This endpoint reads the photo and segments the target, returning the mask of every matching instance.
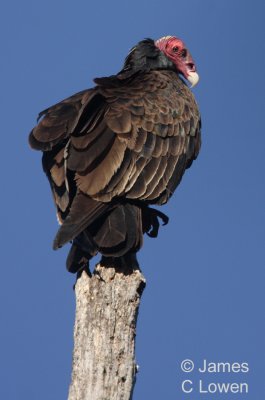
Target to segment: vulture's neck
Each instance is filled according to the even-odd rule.
[[[126,73],[134,73],[138,71],[142,71],[159,70],[163,69],[176,71],[176,68],[173,62],[166,57],[155,45],[154,40],[150,39],[145,39],[137,44],[130,52],[126,58],[123,68],[120,74]]]
[[[178,73],[175,66],[173,62],[168,59],[155,45],[153,39],[145,39],[137,44],[130,52],[126,58],[123,68],[118,74],[107,77],[98,78],[94,79],[94,82],[99,85],[109,86],[110,87],[115,86],[132,78],[139,73],[147,71],[156,70],[170,70]]]

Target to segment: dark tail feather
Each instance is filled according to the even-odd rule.
[[[152,237],[157,237],[159,226],[159,217],[165,225],[168,221],[167,216],[159,211],[148,207],[143,207],[130,203],[122,203],[112,206],[89,199],[80,197],[80,201],[73,205],[69,215],[60,229],[56,237],[55,242],[56,246],[64,244],[67,241],[74,239],[67,260],[67,269],[71,272],[75,273],[86,267],[90,258],[100,252],[104,257],[117,259],[121,259],[128,256],[133,257],[142,245],[143,237],[143,232]]]
[[[112,257],[119,258],[129,253],[136,253],[142,245],[142,231],[141,208],[132,204],[118,204],[115,208],[111,209],[106,213],[98,218],[83,231],[74,240],[67,259],[67,269],[71,272],[75,273],[86,266],[89,259],[99,252],[106,257]]]
[[[58,231],[54,240],[53,247],[55,250],[61,247],[68,242],[75,238],[81,233],[90,225],[108,211],[112,206],[108,204],[100,202],[94,200],[82,193],[78,193],[73,202],[69,214]]]

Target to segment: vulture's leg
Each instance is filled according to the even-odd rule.
[[[66,261],[66,266],[68,271],[72,273],[77,273],[79,277],[81,274],[84,269],[86,271],[88,275],[91,275],[89,268],[89,261],[93,256],[88,253],[89,252],[84,252],[77,244],[73,242]]]
[[[73,240],[71,248],[67,258],[66,265],[68,271],[72,273],[77,273],[77,279],[81,274],[84,269],[88,275],[91,275],[89,268],[89,260],[97,254],[97,249],[89,236],[88,232],[84,231]]]

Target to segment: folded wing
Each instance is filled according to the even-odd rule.
[[[41,114],[42,120],[31,132],[30,143],[33,148],[44,151],[43,166],[50,182],[60,222],[65,221],[57,234],[55,248],[60,246],[77,236],[87,226],[121,202],[139,202],[145,204],[162,204],[168,201],[181,179],[185,170],[197,156],[200,146],[200,117],[193,95],[181,80],[172,71],[153,71],[138,74],[135,78],[121,81],[115,77],[96,81],[97,85],[94,89],[81,92],[46,110]]]

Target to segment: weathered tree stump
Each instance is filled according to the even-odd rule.
[[[94,273],[90,276],[84,271],[77,281],[75,286],[76,300],[76,313],[74,335],[74,344],[72,374],[72,379],[70,387],[68,400],[131,400],[137,367],[135,361],[135,346],[136,324],[141,295],[145,286],[145,280],[139,269],[134,269],[123,271],[112,267],[108,267],[98,264],[95,269]]]

